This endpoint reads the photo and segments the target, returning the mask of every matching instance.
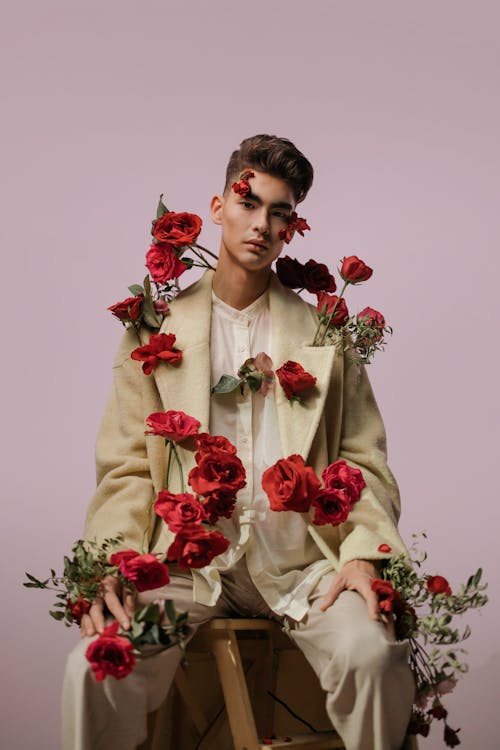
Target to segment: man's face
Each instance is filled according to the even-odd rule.
[[[252,191],[244,197],[236,193],[230,186],[223,196],[213,196],[211,203],[212,220],[222,228],[221,245],[221,258],[226,252],[230,257],[231,261],[249,271],[259,271],[269,267],[279,255],[285,242],[279,238],[279,232],[286,228],[288,218],[296,206],[291,187],[281,179],[253,169],[255,176],[248,180]]]

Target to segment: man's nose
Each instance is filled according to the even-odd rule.
[[[269,233],[269,218],[268,213],[265,207],[261,207],[261,208],[255,215],[255,221],[254,228],[260,233],[264,235]]]

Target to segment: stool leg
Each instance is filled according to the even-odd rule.
[[[229,722],[234,743],[235,750],[259,750],[260,744],[258,740],[256,728],[237,641],[234,631],[229,630],[214,634],[211,646],[217,665],[224,696]]]

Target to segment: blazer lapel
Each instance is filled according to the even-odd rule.
[[[317,379],[315,388],[305,394],[302,402],[288,400],[278,381],[275,386],[276,402],[283,455],[300,454],[306,461],[323,411],[336,350],[335,346],[312,347],[311,345],[317,325],[317,318],[313,310],[299,296],[283,286],[273,272],[270,282],[269,292],[272,332],[272,357],[275,370],[289,360],[297,362]]]
[[[175,346],[183,351],[183,356],[179,366],[171,366],[160,363],[154,371],[154,377],[165,411],[170,410],[183,411],[201,422],[200,432],[208,431],[210,407],[210,350],[212,271],[208,269],[199,280],[178,294],[171,305],[169,313],[164,320],[160,330],[164,333],[174,333],[176,337]],[[186,448],[181,443],[178,450],[186,470],[194,464],[193,451]]]

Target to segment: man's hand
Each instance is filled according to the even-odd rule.
[[[133,615],[135,608],[135,601],[136,597],[135,593],[122,589],[122,585],[115,576],[106,576],[102,582],[102,596],[97,597],[94,601],[90,609],[89,614],[83,615],[80,627],[81,637],[88,637],[102,632],[105,626],[104,609],[104,604],[109,611],[116,619],[124,629],[130,629],[130,619]]]
[[[376,594],[371,588],[371,583],[373,579],[378,577],[375,565],[371,562],[367,560],[353,560],[346,563],[342,568],[324,597],[320,607],[320,611],[326,611],[335,601],[343,590],[354,590],[359,592],[363,597],[367,604],[370,618],[374,620],[383,622],[394,639],[394,624],[392,618],[380,612],[378,598]]]

